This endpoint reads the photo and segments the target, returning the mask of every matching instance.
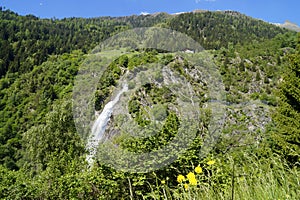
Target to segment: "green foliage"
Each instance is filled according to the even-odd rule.
[[[0,104],[1,106],[0,115],[4,117],[0,117],[0,163],[5,164],[8,168],[15,169],[19,169],[16,163],[20,158],[19,150],[21,149],[20,139],[25,132],[33,126],[46,122],[45,115],[49,112],[54,101],[63,98],[72,91],[73,79],[77,72],[78,68],[84,57],[81,51],[76,51],[72,54],[64,54],[58,57],[56,56],[51,57],[48,61],[39,66],[35,66],[33,70],[18,77],[13,74],[7,74],[7,76],[1,80],[3,87],[0,93],[1,97]]]
[[[296,51],[298,52],[289,56],[290,62],[285,68],[285,72],[283,75],[283,80],[280,85],[278,95],[280,98],[279,104],[274,115],[274,119],[276,123],[277,128],[273,134],[274,146],[275,151],[281,154],[293,165],[299,165],[300,159],[300,108],[300,51]]]
[[[23,137],[22,145],[24,149],[24,157],[23,155],[24,168],[28,168],[28,170],[33,170],[33,173],[39,173],[47,168],[50,162],[54,162],[56,164],[55,168],[63,174],[68,170],[73,159],[77,158],[85,152],[83,142],[77,133],[76,130],[73,119],[72,106],[70,102],[64,100],[62,101],[55,101],[52,111],[48,113],[45,117],[45,124],[42,124],[34,126],[25,133]]]
[[[289,32],[280,28],[259,20],[254,19],[233,11],[217,12],[203,11],[205,12],[193,13],[185,13],[171,19],[168,23],[170,28],[187,34],[200,43],[204,48],[209,49],[219,49],[222,47],[226,47],[231,44],[236,45],[238,44],[243,45],[255,42],[260,42],[266,39],[270,39],[274,37],[278,34],[287,32]]]
[[[0,55],[0,77],[4,76],[7,72],[13,73],[16,72],[22,73],[31,71],[35,65],[39,65],[46,61],[49,55],[57,55],[70,52],[81,49],[85,53],[98,44],[98,42],[103,40],[120,31],[127,29],[128,25],[122,22],[108,18],[97,18],[92,19],[72,18],[60,20],[54,19],[40,19],[32,15],[20,16],[8,10],[0,11],[0,48],[2,49]]]
[[[165,186],[165,190],[169,191],[167,194],[174,192],[173,195],[165,195],[170,199],[238,199],[297,199],[299,194],[297,189],[299,186],[299,170],[289,168],[285,162],[275,157],[268,158],[267,160],[258,158],[252,154],[244,154],[239,163],[233,162],[233,157],[227,156],[227,160],[217,160],[216,164],[209,166],[205,163],[200,164],[203,170],[200,174],[196,174],[197,185],[191,185],[188,180],[180,184],[175,188]],[[222,179],[226,179],[230,182],[225,183],[226,186],[222,188],[222,184],[219,183],[218,177]],[[155,199],[159,199],[157,196]]]

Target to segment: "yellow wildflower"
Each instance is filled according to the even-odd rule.
[[[208,165],[212,165],[216,163],[215,162],[214,160],[211,160],[207,162]]]
[[[185,182],[185,177],[182,175],[178,175],[177,180],[177,182],[182,183],[184,180]]]
[[[196,178],[194,173],[193,172],[189,172],[187,175],[187,177],[190,181],[190,179],[195,179]]]
[[[162,180],[161,183],[164,184],[167,182],[164,180]]]
[[[185,191],[186,189],[187,191],[189,187],[188,184],[184,184]]]
[[[187,177],[189,181],[190,185],[197,185],[197,181],[194,173],[192,172],[190,172],[187,176]]]
[[[190,186],[191,185],[196,186],[197,184],[197,180],[195,179],[189,179]]]
[[[198,165],[195,169],[195,172],[198,174],[202,173],[202,168],[199,166]]]

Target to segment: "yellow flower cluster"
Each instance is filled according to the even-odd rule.
[[[198,182],[197,181],[196,176],[193,172],[189,172],[186,176],[186,177],[182,175],[178,175],[177,180],[178,183],[182,183],[186,181],[186,178],[187,178],[187,179],[189,183],[190,184],[184,183],[183,185],[186,191],[187,189],[188,191],[189,185],[194,186],[196,186]],[[194,170],[196,174],[200,174],[203,173],[203,169],[199,166],[197,166]],[[211,160],[207,162],[207,166],[208,164],[209,166],[215,164],[215,161],[213,160]]]
[[[187,177],[189,181],[189,184],[192,185],[197,185],[197,182],[195,174],[193,172],[189,172],[191,173],[188,173]]]

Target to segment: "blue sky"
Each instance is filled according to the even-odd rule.
[[[87,17],[110,16],[122,16],[136,14],[143,12],[151,13],[160,12],[176,13],[177,12],[192,11],[196,9],[215,10],[235,10],[256,18],[262,19],[266,21],[282,23],[286,20],[289,20],[300,25],[300,0],[0,0],[0,5],[5,7],[22,15],[29,14],[33,14],[42,18],[49,18],[54,17],[58,18],[71,17]]]

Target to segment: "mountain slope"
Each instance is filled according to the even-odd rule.
[[[251,18],[236,12],[229,11],[221,12],[212,12],[208,11],[202,12],[187,13],[176,15],[171,15],[164,13],[158,13],[150,15],[146,15],[122,17],[105,17],[85,19],[81,18],[69,18],[60,20],[54,19],[40,19],[32,15],[20,16],[8,10],[4,11],[0,11],[0,47],[2,50],[0,53],[0,76],[4,76],[8,72],[26,72],[32,69],[33,65],[38,65],[45,61],[49,55],[67,53],[77,49],[81,49],[86,53],[102,41],[115,33],[131,28],[153,26],[159,26],[176,30],[187,34],[197,41],[206,49],[218,49],[222,47],[227,47],[228,43],[238,44],[243,44],[250,43],[255,40],[260,41],[271,38],[280,33],[284,33],[288,31],[262,21]]]
[[[169,23],[169,27],[178,31],[183,32],[192,37],[200,43],[204,48],[209,49],[218,49],[222,47],[227,47],[228,43],[238,44],[245,44],[250,43],[254,41],[262,41],[265,39],[270,39],[274,37],[278,34],[285,33],[289,31],[283,29],[260,20],[255,19],[233,11],[223,11],[213,12],[207,11],[205,12],[187,13],[181,14],[171,19]]]
[[[6,77],[1,82],[1,112],[4,117],[0,120],[4,127],[0,129],[0,134],[4,139],[0,141],[3,146],[6,146],[9,140],[15,138],[19,138],[22,133],[27,130],[28,125],[24,126],[25,128],[12,128],[10,124],[20,118],[21,119],[26,115],[23,110],[16,116],[17,110],[22,110],[24,105],[23,100],[27,99],[26,94],[24,98],[15,90],[14,81],[24,82],[22,74],[27,74],[47,60],[52,53],[58,55],[78,49],[84,52],[91,50],[97,44],[112,35],[126,29],[130,28],[150,26],[160,26],[173,29],[184,33],[198,41],[205,49],[218,49],[222,47],[227,48],[228,44],[249,44],[255,41],[263,41],[275,37],[277,34],[290,32],[262,21],[251,18],[236,12],[229,11],[223,12],[212,12],[208,11],[202,12],[187,13],[176,15],[169,15],[165,13],[159,13],[151,15],[132,16],[115,18],[109,17],[93,18],[89,19],[77,18],[69,18],[60,20],[52,19],[40,19],[32,15],[24,16],[20,16],[10,11],[1,11],[0,14],[0,46],[2,50],[0,54],[0,76]],[[54,94],[49,98],[45,109],[47,110],[52,101],[58,98],[57,92],[47,91],[49,88],[43,92]],[[11,90],[13,94],[18,96],[18,100],[10,102]],[[10,153],[0,154],[0,161],[5,162],[3,159]],[[52,60],[45,65],[54,64]],[[54,82],[51,84],[58,84]]]
[[[285,20],[285,23],[279,25],[280,27],[288,29],[293,31],[300,32],[300,27],[298,25],[291,22],[287,20],[286,22]]]
[[[299,110],[299,93],[297,89],[290,90],[290,84],[299,83],[298,54],[293,54],[299,49],[296,45],[300,40],[296,38],[296,33],[233,11],[216,12],[202,11],[172,15],[161,13],[150,15],[94,18],[41,19],[31,15],[21,16],[9,11],[1,11],[0,17],[0,199],[172,199],[185,199],[179,196],[189,193],[188,199],[193,191],[215,194],[215,199],[230,199],[229,195],[235,180],[251,190],[253,185],[258,186],[260,191],[270,190],[272,194],[257,195],[275,199],[285,199],[287,193],[292,192],[291,199],[298,196],[299,181],[295,175],[298,171],[293,173],[274,155],[268,131],[276,131],[275,125],[271,123],[270,110],[279,106],[275,91],[284,78],[290,78],[282,75],[290,62],[294,62],[290,75],[293,81],[288,83],[282,91],[291,105],[295,106]],[[208,98],[207,76],[180,55],[165,53],[152,49],[138,49],[120,57],[112,62],[99,80],[97,90],[92,98],[95,102],[95,109],[100,111],[107,104],[118,82],[126,72],[135,73],[143,72],[145,66],[160,65],[168,67],[184,77],[199,98],[200,103],[220,103],[226,105],[226,116],[222,134],[209,155],[205,158],[198,156],[210,127],[209,123],[213,115],[209,107],[191,107],[200,113],[196,123],[198,133],[187,151],[173,163],[152,173],[128,173],[118,171],[97,161],[92,168],[88,169],[85,159],[86,151],[75,126],[72,111],[72,88],[79,68],[93,48],[102,41],[124,30],[147,26],[154,26],[174,29],[186,34],[200,43],[208,51],[188,54],[200,60],[208,57],[214,62],[224,84],[224,101],[216,102]],[[128,84],[129,88],[136,84],[139,88],[128,97],[128,116],[144,128],[148,127],[153,114],[155,121],[164,123],[160,132],[154,135],[151,128],[146,129],[152,137],[134,137],[125,133],[113,138],[113,147],[121,147],[133,152],[149,152],[154,149],[158,149],[167,144],[178,134],[180,120],[177,115],[176,107],[168,106],[178,104],[168,88],[162,86],[160,74],[155,71],[151,75],[153,84],[138,85],[133,82]],[[187,181],[177,180],[177,175],[193,172],[198,165],[196,186]],[[272,174],[275,188],[261,182],[266,170]],[[285,127],[288,116],[282,122],[282,134],[288,133],[291,125]],[[255,195],[247,198],[242,195],[246,192],[241,189],[241,199],[255,199],[257,190],[250,191]],[[293,184],[282,183],[282,177],[289,177]],[[280,151],[285,144],[280,143],[275,150]],[[118,122],[118,118],[111,118],[110,123]],[[179,87],[178,92],[183,92],[185,87]],[[279,143],[286,138],[279,136]],[[293,141],[292,133],[287,139]],[[107,148],[102,152],[107,156]],[[128,165],[128,160],[124,160],[124,165]],[[99,60],[95,59],[95,67]],[[189,101],[188,97],[181,101]],[[272,191],[281,191],[276,194]]]

